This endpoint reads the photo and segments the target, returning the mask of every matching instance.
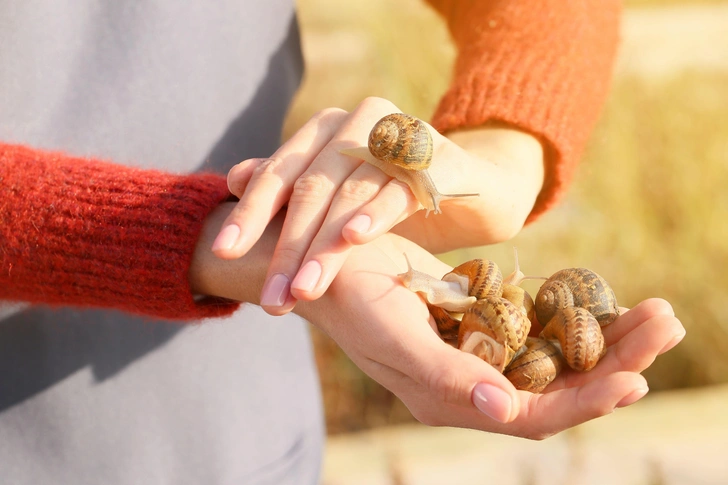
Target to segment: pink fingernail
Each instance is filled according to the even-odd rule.
[[[214,252],[221,250],[229,250],[234,246],[240,236],[241,230],[239,226],[235,224],[230,224],[222,229],[213,243],[211,250]]]
[[[279,307],[284,304],[290,291],[290,285],[289,278],[283,274],[279,273],[272,275],[264,285],[261,295],[261,299],[260,302],[261,306],[266,306]]]
[[[291,287],[303,291],[309,292],[313,291],[321,277],[322,273],[322,267],[320,263],[314,260],[311,260],[304,265],[299,271],[292,283]]]
[[[372,223],[372,220],[370,216],[365,214],[360,214],[351,219],[346,225],[349,229],[355,232],[360,234],[364,234],[369,231]]]
[[[506,423],[510,417],[512,406],[512,401],[510,395],[503,390],[491,384],[485,383],[478,383],[474,388],[472,392],[472,400],[474,404],[478,409],[489,417],[501,423]]]
[[[628,406],[636,402],[645,396],[648,392],[649,388],[645,387],[633,391],[629,394],[621,399],[616,405],[615,407],[620,408]]]

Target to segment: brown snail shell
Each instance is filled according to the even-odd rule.
[[[368,147],[371,154],[377,159],[397,165],[408,170],[425,170],[431,165],[433,153],[433,139],[425,124],[415,117],[401,113],[394,113],[384,117],[377,122],[371,130],[368,141]]]
[[[583,268],[571,268],[559,271],[551,276],[540,288],[535,299],[536,313],[539,322],[544,326],[551,320],[558,309],[573,306],[583,308],[593,315],[602,327],[607,325],[616,319],[619,313],[616,297],[610,286],[601,276],[590,270]]]
[[[508,300],[518,307],[531,322],[533,322],[535,317],[535,308],[533,299],[527,291],[519,286],[506,283],[504,283],[502,287],[502,297]]]
[[[566,362],[571,368],[577,371],[587,371],[592,369],[606,352],[605,341],[599,324],[595,317],[585,309],[577,307],[568,307],[557,310],[552,318],[546,325],[540,334],[541,338],[546,339],[558,347]]]
[[[501,271],[497,265],[492,261],[485,259],[473,259],[462,264],[456,267],[442,278],[445,281],[459,281],[459,277],[463,277],[467,278],[468,294],[478,299],[480,299],[490,296],[501,296],[503,284],[503,279]]]
[[[448,311],[438,306],[433,305],[428,302],[427,305],[430,312],[435,322],[440,335],[443,340],[457,340],[459,331],[460,321],[452,316]]]
[[[558,376],[564,365],[563,358],[556,347],[544,339],[529,337],[523,349],[505,370],[504,375],[517,389],[536,393],[540,392]]]
[[[464,313],[459,329],[458,342],[458,348],[463,351],[471,353],[485,360],[501,373],[513,358],[517,350],[523,346],[530,330],[530,322],[519,308],[504,298],[490,296],[479,300]]]
[[[369,156],[361,155],[359,149],[345,148],[340,150],[341,153],[363,159],[408,186],[417,200],[426,209],[426,216],[432,211],[441,213],[440,205],[441,201],[453,198],[478,196],[478,193],[460,194],[443,194],[438,191],[428,171],[433,159],[433,140],[427,124],[415,117],[401,113],[394,113],[385,116],[376,123],[370,132],[366,149],[362,148]]]

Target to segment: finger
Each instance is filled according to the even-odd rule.
[[[374,371],[378,381],[399,397],[418,421],[431,426],[448,426],[474,429],[539,440],[544,439],[566,429],[611,413],[617,408],[629,405],[642,398],[649,390],[644,378],[640,374],[625,372],[609,375],[581,387],[561,390],[545,394],[534,394],[519,390],[516,398],[518,413],[509,421],[504,422],[492,418],[471,403],[464,405],[435,400],[429,389],[413,380],[408,376],[391,368],[379,367]]]
[[[370,220],[376,234],[383,234],[393,227],[397,222],[407,217],[419,209],[419,204],[406,186],[389,180],[388,176],[369,164],[363,164],[342,185],[334,198],[321,228],[312,242],[304,258],[300,269],[292,283],[292,292],[298,300],[313,300],[323,295],[344,263],[353,245],[343,236],[345,225],[351,221],[353,214],[358,213]],[[379,213],[371,212],[372,216],[361,214],[361,208],[364,203],[364,208],[384,203],[387,210]]]
[[[633,308],[620,315],[612,324],[608,325],[602,329],[606,345],[609,346],[618,341],[638,326],[650,318],[657,315],[663,315],[674,316],[674,313],[669,303],[662,299],[655,298],[645,300],[641,302]]]
[[[260,158],[252,158],[236,164],[228,173],[227,180],[228,188],[231,193],[237,197],[241,197],[243,194],[258,165],[267,159]]]
[[[328,109],[314,116],[288,141],[277,150],[271,158],[246,160],[231,170],[228,176],[228,185],[231,191],[241,198],[224,223],[221,230],[212,247],[213,253],[224,259],[236,259],[245,254],[257,241],[274,215],[279,212],[291,195],[296,180],[306,171],[320,151],[327,145],[342,122],[348,116],[344,110]]]
[[[406,185],[399,181],[393,180],[382,188],[375,198],[359,210],[347,221],[342,230],[341,234],[345,240],[354,245],[366,244],[387,232],[394,226],[420,209],[420,204]]]
[[[594,380],[620,371],[641,372],[648,368],[667,345],[682,331],[682,325],[675,317],[659,314],[640,324],[616,343],[608,348],[607,352],[594,369],[588,372],[566,372],[547,388],[546,392],[561,388],[580,386]]]
[[[583,386],[560,390],[543,394],[533,394],[521,391],[521,412],[512,424],[518,435],[534,439],[543,439],[563,430],[611,413],[618,407],[630,404],[644,396],[648,391],[647,383],[641,375],[628,372],[620,372],[597,379]]]
[[[301,270],[302,274],[297,283],[303,288],[315,288],[321,278],[330,283],[336,273],[329,274],[329,268],[322,267],[321,262],[311,259],[306,269],[300,266],[316,235],[320,231],[328,213],[335,195],[341,186],[365,163],[360,160],[340,153],[343,147],[351,145],[352,139],[360,144],[367,138],[372,125],[385,114],[397,111],[395,106],[384,100],[367,100],[359,105],[343,123],[328,145],[324,147],[306,172],[297,179],[290,197],[285,222],[270,265],[269,274],[285,274],[290,280]],[[367,202],[391,179],[380,171],[366,165],[352,181],[352,186],[356,186],[357,196]],[[268,313],[279,314],[280,310],[272,307],[263,307]],[[337,222],[338,234],[343,223]],[[338,241],[345,243],[339,235]],[[342,251],[341,246],[334,250]]]

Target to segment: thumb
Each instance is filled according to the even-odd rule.
[[[423,352],[419,355],[424,356],[414,366],[415,372],[410,374],[414,379],[427,388],[430,393],[444,402],[466,407],[474,407],[492,419],[501,423],[507,423],[515,419],[519,414],[520,401],[516,390],[510,382],[492,366],[476,356],[459,350],[439,341],[437,345],[428,352]]]

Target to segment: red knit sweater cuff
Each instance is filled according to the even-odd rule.
[[[532,221],[559,201],[573,177],[576,167],[607,96],[617,44],[620,6],[618,1],[531,0],[469,1],[430,1],[446,16],[459,53],[453,83],[441,101],[432,121],[434,127],[443,132],[459,128],[480,126],[490,121],[506,123],[537,137],[545,147],[545,178],[542,190],[528,219]]]
[[[212,298],[194,299],[187,281],[191,260],[205,218],[210,211],[229,196],[224,177],[211,174],[177,175],[116,165],[101,161],[70,157],[63,154],[45,152],[15,145],[0,145],[0,299],[50,305],[114,308],[131,313],[173,320],[190,320],[231,314],[240,303]]]

